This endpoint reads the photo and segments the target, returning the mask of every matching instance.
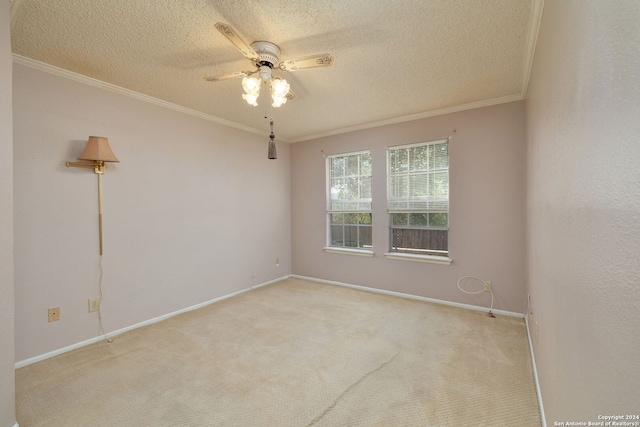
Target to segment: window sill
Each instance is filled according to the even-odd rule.
[[[324,247],[323,250],[328,253],[342,254],[359,256],[368,257],[374,257],[374,252],[369,250],[357,249],[342,248],[334,247]]]
[[[448,257],[435,256],[429,255],[423,255],[403,253],[392,252],[390,253],[385,253],[384,255],[387,259],[391,259],[409,261],[431,263],[445,265],[451,265],[452,259]]]

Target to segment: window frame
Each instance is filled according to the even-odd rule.
[[[387,155],[387,198],[388,240],[388,251],[384,254],[386,258],[393,259],[434,263],[449,265],[452,261],[450,257],[449,237],[450,227],[450,208],[449,204],[450,188],[450,156],[449,152],[450,138],[391,146],[386,147]],[[447,147],[447,163],[446,172],[447,192],[446,199],[437,197],[429,193],[428,188],[434,175],[444,173],[443,169],[429,167],[428,157],[426,168],[418,172],[411,171],[409,167],[405,173],[392,172],[392,151],[438,145],[444,143]],[[394,249],[394,230],[423,230],[446,231],[446,252],[441,252],[441,249],[404,248],[400,251]],[[400,178],[405,177],[406,195],[411,193],[412,182],[409,176],[425,175],[426,195],[423,200],[408,196],[404,198],[400,197],[392,198],[392,177],[396,183],[400,181]],[[431,227],[428,223],[433,214],[446,213],[447,226],[440,224]],[[394,226],[394,214],[407,214],[407,225],[402,227]],[[427,225],[411,225],[411,214],[421,215],[427,219]],[[418,204],[426,204],[425,208],[418,208]],[[406,208],[399,208],[400,204],[405,204]],[[446,204],[446,209],[441,208]]]
[[[326,178],[326,188],[325,192],[326,202],[326,210],[325,215],[326,227],[325,252],[362,256],[373,256],[373,250],[372,241],[370,245],[363,245],[360,239],[360,233],[363,227],[369,228],[369,233],[372,239],[373,231],[372,196],[372,165],[370,165],[369,174],[361,174],[361,164],[362,160],[358,158],[358,172],[357,176],[358,184],[358,191],[360,193],[363,177],[368,177],[368,189],[370,197],[366,198],[351,199],[353,202],[357,207],[353,209],[336,209],[331,202],[337,199],[332,199],[332,177],[332,165],[333,159],[340,158],[346,158],[352,156],[360,156],[366,153],[369,157],[369,162],[372,163],[372,151],[369,149],[329,155],[325,156]],[[335,246],[332,237],[332,226],[337,225],[332,222],[333,215],[339,215],[341,214],[347,215],[352,214],[358,215],[358,222],[350,226],[356,227],[358,246],[344,246],[344,239],[342,246]],[[371,219],[369,224],[359,222],[359,214],[368,214]],[[360,205],[363,203],[368,204],[368,208],[363,209]],[[346,204],[350,199],[343,199]],[[343,227],[348,223],[342,222]],[[343,175],[344,179],[349,175]]]

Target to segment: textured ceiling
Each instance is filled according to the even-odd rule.
[[[11,7],[11,40],[16,60],[35,65],[37,61],[189,109],[213,120],[265,135],[270,131],[265,115],[274,117],[277,139],[292,142],[358,129],[524,98],[535,43],[542,0],[233,0],[13,0]],[[269,96],[263,91],[256,107],[249,106],[242,98],[241,78],[207,83],[205,76],[252,70],[254,66],[213,26],[217,21],[231,25],[246,42],[268,40],[280,46],[282,59],[328,52],[335,58],[331,66],[294,72],[274,71],[274,75],[287,79],[298,97],[277,109],[270,107]]]

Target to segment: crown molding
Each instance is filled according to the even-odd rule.
[[[73,72],[19,55],[12,54],[14,63],[19,64],[84,84],[102,89],[196,117],[250,133],[263,136],[264,132],[259,130],[175,104]],[[505,103],[523,100],[527,88],[523,88],[521,93],[428,111],[390,119],[362,124],[304,136],[289,140],[278,138],[280,142],[291,143],[300,142],[362,130],[390,125],[479,108]],[[539,14],[532,21],[538,22],[535,26],[535,37],[530,34],[530,39],[527,57],[527,72],[523,85],[527,85],[535,48],[535,42],[540,19],[541,7],[543,0],[535,0],[535,4],[539,7]]]
[[[299,142],[361,130],[413,121],[431,117],[453,113],[500,104],[523,100],[524,96],[521,94],[515,94],[502,97],[485,100],[433,110],[415,114],[374,122],[366,123],[350,127],[338,129],[326,132],[306,136],[290,141],[293,143]]]
[[[22,65],[61,77],[69,79],[80,83],[99,88],[158,106],[179,112],[250,133],[258,135],[264,135],[264,131],[256,129],[214,116],[207,114],[140,93],[89,77],[19,55],[13,54],[13,62]],[[279,137],[280,142],[289,142],[283,140]]]

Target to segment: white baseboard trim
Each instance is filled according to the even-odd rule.
[[[486,307],[477,306],[418,296],[391,291],[339,282],[292,274],[288,277],[340,286],[371,292],[411,299],[463,308],[478,311],[487,311]],[[528,317],[525,314],[493,309],[493,313],[511,317],[524,318],[527,334],[531,360],[538,402],[539,404],[542,427],[547,427],[539,382],[529,327]]]
[[[465,304],[402,293],[380,289],[345,283],[292,274],[285,276],[266,282],[226,295],[154,318],[114,331],[107,333],[110,338],[131,330],[156,323],[182,313],[198,309],[223,300],[227,299],[245,292],[278,282],[290,277],[295,278],[357,289],[365,291],[429,302],[473,310],[478,311],[486,311],[488,308],[473,305]],[[73,350],[79,348],[104,340],[104,336],[100,335],[90,339],[27,359],[15,363],[15,370]],[[492,313],[506,316],[526,318],[524,314],[501,310],[494,309]],[[538,390],[539,401],[541,402],[538,383],[536,375],[536,386]],[[532,349],[531,342],[529,336],[530,349]]]
[[[209,305],[235,296],[248,291],[262,287],[284,280],[290,276],[285,276],[266,282],[252,286],[248,288],[188,307],[163,315],[114,331],[108,333],[108,337],[113,337],[128,331],[156,323],[174,316],[201,308]],[[79,348],[104,340],[104,336],[101,335],[60,349],[20,361],[15,363],[15,370],[73,350]]]
[[[400,297],[439,304],[446,305],[478,311],[487,311],[489,308],[472,305],[425,297],[374,288],[340,282],[332,281],[310,277],[303,276],[292,274],[289,277],[305,280],[346,287],[377,293]],[[493,309],[492,313],[512,317],[523,318],[526,316],[522,313],[519,313],[508,311]]]
[[[541,422],[542,427],[547,427],[541,392],[535,359],[533,347],[529,326],[528,316],[525,316],[525,322],[528,340],[532,365],[533,372],[537,396],[540,410]]]

